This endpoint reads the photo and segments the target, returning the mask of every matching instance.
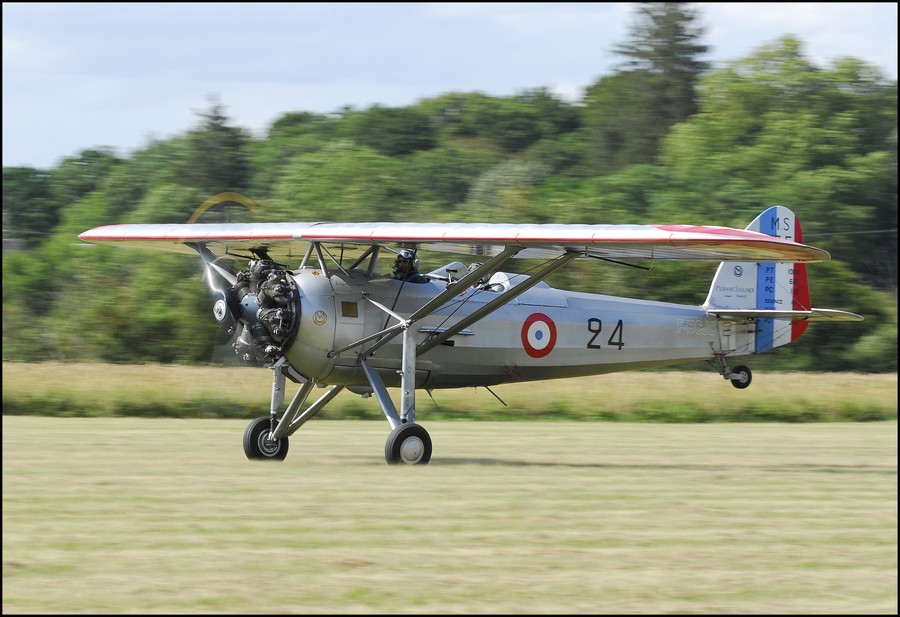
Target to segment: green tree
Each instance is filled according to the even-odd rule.
[[[414,202],[406,186],[400,180],[405,163],[399,159],[387,156],[345,140],[330,142],[323,150],[298,156],[285,165],[273,188],[272,197],[258,216],[266,220],[320,220],[353,221],[408,220],[415,217],[412,210]]]
[[[708,52],[708,46],[698,43],[704,33],[704,28],[696,23],[700,15],[686,3],[670,3],[645,2],[637,4],[637,18],[630,28],[630,40],[615,47],[614,51],[626,58],[625,65],[628,69],[645,71],[655,78],[650,83],[652,90],[644,93],[654,101],[654,108],[659,122],[654,123],[664,131],[670,126],[687,118],[697,112],[696,84],[699,78],[709,67],[709,63],[698,58]]]
[[[585,125],[590,129],[591,163],[600,174],[632,164],[656,162],[658,143],[673,125],[686,119],[697,112],[696,83],[710,65],[700,58],[709,48],[699,42],[704,30],[697,22],[699,14],[686,3],[661,3],[646,2],[637,4],[636,18],[630,29],[630,40],[614,47],[614,52],[626,58],[617,74],[603,78],[585,93]]]
[[[47,171],[24,167],[4,167],[3,172],[2,204],[3,220],[3,240],[13,239],[25,242],[27,246],[34,247],[46,238],[49,232],[58,223],[58,212],[63,203],[53,199],[50,176]]]
[[[456,138],[469,139],[477,138],[485,128],[481,121],[483,110],[493,105],[494,99],[482,93],[473,93],[450,93],[420,102],[416,107],[431,119],[440,136],[452,139]]]
[[[544,165],[515,160],[508,160],[500,163],[483,173],[473,184],[463,208],[465,220],[473,222],[521,223],[528,222],[550,222],[554,214],[537,211],[533,189],[541,183],[548,175],[548,168]]]
[[[542,139],[526,150],[523,154],[524,159],[536,163],[540,163],[548,166],[553,176],[574,177],[585,177],[591,175],[585,164],[587,153],[587,132],[581,128],[561,135]]]
[[[65,159],[58,168],[51,170],[51,181],[54,197],[65,205],[74,203],[79,199],[98,189],[106,175],[123,163],[108,148],[83,150],[77,157],[70,157]]]
[[[105,198],[106,208],[105,213],[106,219],[97,224],[121,222],[127,220],[132,211],[136,209],[149,191],[159,187],[178,184],[181,179],[181,170],[187,146],[185,136],[178,136],[169,140],[152,142],[142,149],[133,153],[130,158],[114,168],[103,179],[99,188]],[[167,222],[176,222],[183,219],[178,218]]]
[[[229,125],[222,106],[212,97],[209,110],[197,112],[201,119],[200,126],[187,134],[184,154],[180,159],[179,184],[196,188],[210,195],[228,191],[243,192],[250,184],[250,167],[248,159],[247,147],[251,139],[244,129]]]
[[[552,138],[562,136],[577,130],[581,127],[581,118],[578,108],[571,104],[565,102],[555,96],[546,88],[535,88],[525,90],[515,96],[514,100],[523,105],[535,116],[540,128],[541,138]]]
[[[584,122],[586,134],[586,175],[595,176],[607,175],[630,165],[652,163],[656,160],[661,132],[653,118],[655,112],[653,99],[645,93],[651,90],[655,78],[646,71],[633,71],[604,77],[587,89],[585,95]]]
[[[3,168],[3,218],[4,238],[13,237],[25,240],[28,247],[33,247],[48,238],[59,221],[62,210],[98,188],[105,177],[122,163],[109,149],[89,149],[81,152],[78,156],[66,158],[57,168],[46,171],[29,168]]]
[[[408,157],[405,164],[400,167],[398,180],[401,185],[406,186],[410,196],[412,206],[418,216],[436,220],[449,220],[459,216],[458,208],[464,203],[473,184],[484,171],[501,160],[497,155],[489,151],[461,147],[454,145],[448,145],[425,151],[420,151]]]
[[[355,142],[389,156],[399,156],[408,155],[418,151],[434,148],[437,144],[436,133],[427,116],[413,108],[389,108],[375,106],[366,112],[356,115],[350,126],[350,135]]]
[[[442,135],[448,138],[465,140],[467,146],[488,149],[499,147],[507,154],[520,153],[544,138],[552,139],[576,130],[580,127],[580,115],[577,108],[552,95],[546,88],[537,88],[523,91],[512,97],[492,97],[479,93],[462,94],[452,93],[421,102],[417,107],[427,114]]]
[[[273,188],[283,168],[296,156],[315,152],[323,148],[331,141],[338,138],[340,120],[329,116],[304,112],[290,112],[277,119],[268,130],[266,139],[256,141],[249,145],[248,150],[251,169],[252,185],[249,193],[255,201],[261,202],[271,197]]]
[[[799,40],[785,36],[748,57],[710,74],[702,83],[701,112],[675,127],[663,143],[661,162],[671,169],[677,186],[709,197],[702,205],[710,223],[729,224],[736,218],[751,220],[764,205],[779,203],[792,207],[804,223],[805,240],[822,242],[836,257],[851,264],[855,270],[885,288],[896,289],[896,267],[886,274],[882,265],[896,263],[896,82],[886,82],[880,73],[859,62],[845,61],[832,70],[821,70],[805,60]],[[859,242],[859,232],[872,233],[866,242]]]

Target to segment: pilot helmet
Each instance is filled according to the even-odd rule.
[[[419,261],[414,251],[407,249],[403,249],[399,251],[395,259],[395,272],[400,260],[408,260],[411,264],[410,270],[418,270]]]

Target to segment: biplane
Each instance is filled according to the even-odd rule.
[[[427,464],[433,455],[430,435],[416,419],[416,392],[602,374],[709,360],[735,388],[749,387],[752,370],[733,359],[774,349],[798,339],[812,320],[862,320],[860,314],[812,307],[805,264],[831,258],[827,251],[803,244],[800,222],[789,208],[775,205],[761,213],[746,229],[683,225],[471,224],[393,222],[330,223],[326,222],[254,223],[127,224],[97,227],[78,235],[83,242],[192,254],[203,259],[214,319],[233,336],[233,350],[245,363],[273,370],[270,412],[253,420],[245,430],[242,447],[251,460],[283,460],[288,453],[289,437],[345,389],[366,398],[374,395],[390,427],[384,452],[387,463]],[[634,265],[675,260],[720,261],[704,303],[696,306],[554,289],[547,282],[552,274],[578,258]],[[403,252],[415,260],[419,250],[447,253],[457,258],[413,281],[382,274],[379,264]],[[526,274],[509,271],[513,259],[533,260]],[[288,381],[299,386],[282,412]],[[399,388],[399,411],[388,389]],[[309,403],[312,392],[324,390]]]

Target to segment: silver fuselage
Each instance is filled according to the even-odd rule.
[[[540,283],[441,344],[416,357],[416,387],[449,388],[581,376],[713,359],[715,353],[733,351],[746,345],[748,325],[729,323],[724,328],[701,307],[558,290]],[[318,268],[305,268],[291,272],[300,294],[300,322],[295,341],[285,350],[288,362],[301,374],[320,383],[365,388],[369,385],[358,358],[376,341],[370,341],[337,354],[333,352],[381,331],[398,321],[369,299],[406,318],[445,288],[446,284],[437,280],[422,284],[405,283],[385,277],[371,277],[361,270],[326,273]],[[409,326],[419,345],[497,297],[503,291],[469,288],[431,314]],[[403,338],[397,335],[367,360],[388,386],[399,386]]]

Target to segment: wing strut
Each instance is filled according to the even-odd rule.
[[[399,416],[377,371],[373,370],[361,353],[360,363],[390,425],[395,431],[401,424],[415,424],[415,370],[417,354],[424,353],[529,289],[580,255],[573,251],[554,260],[530,278],[514,287],[444,332],[425,342],[417,348],[415,335],[409,326],[417,319],[428,314],[444,302],[443,294],[455,295],[459,286],[468,286],[469,282],[480,277],[480,270],[469,273],[456,283],[449,285],[445,291],[413,314],[409,319],[403,320],[400,316],[387,311],[401,322],[378,334],[386,334],[390,331],[391,336],[387,336],[366,351],[367,356],[395,335],[398,330],[402,330],[401,391],[401,407]],[[508,247],[501,255],[507,255],[504,260],[511,258],[520,249]],[[336,353],[359,344],[358,342],[332,353]],[[491,261],[497,260],[499,255]]]
[[[468,273],[460,279],[448,285],[443,291],[417,310],[405,320],[381,304],[376,302],[365,296],[368,301],[395,318],[400,322],[392,326],[337,349],[333,350],[327,353],[328,358],[380,337],[384,337],[366,351],[365,356],[370,355],[391,340],[400,330],[404,330],[413,323],[431,314],[436,309],[481,278],[489,276],[498,270],[521,250],[521,247],[506,247],[502,252],[492,258],[479,268]]]
[[[381,246],[376,244],[369,247],[350,267],[350,269],[358,268],[362,262],[371,256],[367,270],[367,276],[373,276],[374,270],[380,251]]]
[[[344,269],[340,262],[340,260],[336,259],[326,247],[321,244],[323,243],[316,242],[316,249],[319,255],[320,263],[323,263],[323,269],[326,273],[326,275],[330,276],[328,269],[324,264],[324,260],[321,255],[321,251],[324,251],[328,256],[335,264],[345,276],[350,277],[349,273]]]
[[[551,274],[564,266],[582,254],[577,252],[569,252],[552,261],[542,269],[522,282],[503,293],[498,297],[472,313],[444,331],[424,341],[418,348],[419,354],[424,353],[455,335],[465,328],[486,316],[525,292],[545,279]]]
[[[360,363],[367,378],[392,429],[396,430],[401,424],[415,424],[415,372],[417,349],[415,334],[410,327],[412,323],[428,315],[484,275],[485,270],[491,273],[499,269],[507,261],[520,251],[521,247],[506,247],[503,251],[479,268],[468,273],[457,281],[448,285],[441,293],[412,314],[407,320],[371,299],[365,298],[383,310],[400,322],[376,334],[329,353],[330,356],[354,347],[379,336],[384,337],[360,356]],[[364,356],[368,356],[395,336],[398,331],[402,331],[401,390],[401,403],[399,416],[379,374],[369,365]],[[515,288],[523,287],[522,291],[514,294],[507,292],[497,300],[514,297],[526,290],[578,255],[573,253],[556,260],[533,278],[537,279],[530,284],[524,283]]]
[[[506,247],[503,251],[491,259],[482,266],[473,270],[458,280],[448,285],[441,293],[413,313],[408,320],[412,322],[427,316],[451,298],[455,297],[460,291],[467,288],[480,279],[489,277],[522,250],[521,247]]]

